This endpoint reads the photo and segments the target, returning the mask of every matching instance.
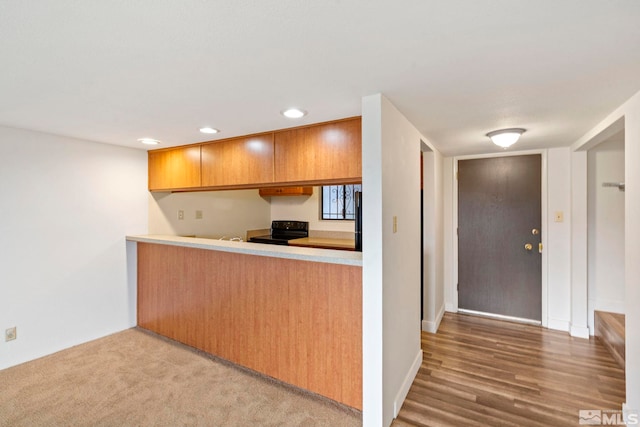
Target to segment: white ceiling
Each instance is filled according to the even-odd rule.
[[[0,0],[0,125],[35,130],[84,139],[140,148],[137,138],[154,137],[171,146],[213,139],[197,132],[205,124],[222,130],[216,139],[359,115],[363,96],[381,92],[391,100],[438,149],[448,156],[499,151],[484,135],[489,131],[506,127],[523,127],[528,130],[513,150],[569,145],[640,89],[640,1],[636,0],[323,0],[233,0],[80,0],[32,1]],[[278,112],[294,104],[310,112],[301,122],[285,119]]]

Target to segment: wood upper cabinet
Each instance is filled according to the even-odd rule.
[[[149,190],[153,191],[198,188],[201,184],[201,161],[200,146],[186,146],[177,148],[149,151],[148,154],[148,182]]]
[[[255,186],[261,184],[273,183],[274,177],[274,150],[273,133],[224,140],[205,144],[202,145],[202,187],[243,186]]]
[[[217,189],[272,187],[279,184],[288,187],[304,185],[313,185],[358,183],[362,181],[361,151],[361,117],[342,120],[279,131],[209,142],[193,145],[148,151],[149,191],[179,191]]]
[[[361,118],[357,117],[340,121],[275,132],[275,181],[292,183],[305,182],[321,182],[325,183],[336,182],[342,183],[361,182],[362,178],[361,153]]]

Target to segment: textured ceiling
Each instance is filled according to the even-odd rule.
[[[569,145],[640,89],[640,1],[564,0],[560,1],[476,0],[404,0],[398,1],[328,0],[317,2],[294,0],[215,1],[195,0],[82,0],[22,1],[0,0],[0,125],[28,129],[139,148],[138,137],[159,138],[165,147],[212,139],[197,132],[205,124],[223,130],[216,139],[361,114],[361,97],[380,92],[390,99],[440,151],[447,155],[500,151],[484,135],[489,131],[506,127],[523,127],[528,130],[514,150]],[[285,119],[278,112],[294,104],[310,112],[301,122]]]

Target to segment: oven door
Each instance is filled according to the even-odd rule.
[[[288,239],[276,238],[274,238],[270,236],[254,236],[249,239],[249,242],[266,244],[281,245],[288,245]]]

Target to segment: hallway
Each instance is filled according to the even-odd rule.
[[[571,337],[566,333],[545,329],[540,327],[458,314],[446,313],[437,334],[422,333],[423,363],[393,426],[573,426],[579,424],[579,410],[620,410],[625,398],[625,373],[602,345],[593,338],[589,340]]]

